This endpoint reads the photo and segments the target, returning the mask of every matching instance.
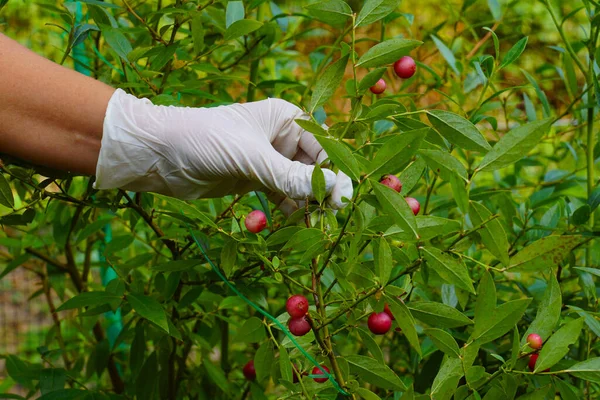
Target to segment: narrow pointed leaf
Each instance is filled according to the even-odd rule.
[[[462,261],[434,247],[423,247],[421,249],[424,257],[429,267],[433,269],[439,276],[447,282],[455,285],[472,293],[475,293],[473,285],[466,266]]]

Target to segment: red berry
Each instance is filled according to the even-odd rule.
[[[391,317],[385,312],[379,313],[373,313],[369,316],[368,321],[368,327],[371,332],[377,335],[381,335],[386,333],[390,330],[392,323]]]
[[[291,318],[288,322],[288,327],[291,333],[296,336],[303,336],[308,333],[311,329],[310,325],[307,320],[305,316],[298,318]]]
[[[385,79],[379,79],[377,83],[371,87],[370,86],[370,91],[374,94],[380,94],[384,92],[386,88],[386,84],[384,80]]]
[[[405,79],[411,78],[415,74],[416,70],[416,63],[412,58],[408,56],[404,56],[394,63],[394,69],[398,77]]]
[[[245,220],[245,225],[248,231],[254,233],[258,233],[265,229],[267,222],[266,216],[264,212],[260,210],[254,210],[248,214]]]
[[[324,375],[320,368],[318,367],[314,367],[312,371],[312,375]],[[322,378],[313,378],[315,382],[319,383],[323,383],[327,381],[329,379],[326,377]],[[322,365],[320,367],[328,373],[330,372],[328,368],[326,366]]]
[[[295,370],[298,371],[298,375],[294,370],[294,368],[292,368],[293,382],[294,383],[298,383],[300,380],[302,378],[297,375],[305,376],[309,375],[305,372],[300,373],[300,368],[295,364],[294,363]]]
[[[400,192],[402,188],[402,184],[398,177],[390,174],[383,177],[380,181],[380,183],[394,190],[399,193]]]
[[[414,198],[410,197],[406,197],[405,199],[409,205],[414,215],[417,215],[419,213],[420,209],[420,203]]]
[[[538,354],[532,354],[530,357],[528,364],[529,369],[532,371],[534,371],[537,360],[539,356]]]
[[[390,309],[388,304],[386,303],[384,306],[384,312],[392,319],[390,320],[395,320],[395,318],[392,313]]]
[[[251,380],[251,381],[256,379],[256,372],[253,359],[252,361],[251,359],[243,368],[243,373],[247,380]]]
[[[533,333],[528,335],[527,340],[528,345],[533,349],[538,350],[542,348],[542,343],[543,343],[542,339],[540,335],[535,333]]]
[[[286,305],[286,309],[289,315],[293,318],[299,318],[305,316],[308,311],[309,306],[308,301],[303,295],[293,295],[287,300]]]

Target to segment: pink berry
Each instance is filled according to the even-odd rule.
[[[399,180],[397,176],[389,174],[389,175],[384,176],[380,181],[380,183],[394,190],[399,193],[400,192],[402,188],[402,184],[400,180]]]
[[[324,375],[320,368],[318,367],[314,367],[312,371],[312,375]],[[327,381],[329,379],[326,377],[322,378],[313,378],[315,382],[319,383],[323,383]],[[326,366],[322,365],[320,367],[328,373],[330,372],[328,368]]]
[[[266,216],[264,212],[260,210],[254,210],[248,214],[245,220],[245,225],[248,231],[254,233],[258,233],[265,229],[267,222]]]
[[[416,71],[416,63],[412,58],[408,56],[404,56],[394,63],[394,69],[397,76],[403,79],[407,79],[412,77]]]
[[[390,320],[395,320],[395,318],[392,313],[390,309],[388,304],[386,303],[384,306],[384,312],[392,319]]]
[[[293,295],[287,300],[286,305],[286,309],[289,315],[293,318],[299,318],[305,316],[308,311],[309,306],[308,301],[305,296],[299,295]]]
[[[291,318],[288,322],[288,327],[291,333],[296,336],[303,336],[307,334],[311,329],[310,325],[308,321],[305,316],[298,318]]]
[[[532,354],[530,357],[528,364],[529,369],[532,371],[534,371],[537,360],[539,356],[538,354]]]
[[[252,381],[256,379],[256,372],[253,359],[252,361],[251,359],[243,368],[243,373],[247,380],[251,380]]]
[[[414,215],[417,215],[419,213],[420,209],[420,203],[414,198],[410,197],[406,197],[405,199],[409,205]]]
[[[386,89],[386,84],[384,80],[385,79],[379,79],[376,84],[371,87],[370,86],[370,91],[374,94],[379,94],[383,93]]]
[[[379,313],[373,313],[369,316],[368,321],[368,327],[371,332],[377,335],[382,335],[386,333],[390,330],[392,324],[392,320],[390,316],[385,312]]]
[[[542,339],[540,335],[535,333],[531,333],[533,334],[528,335],[527,340],[528,345],[533,349],[538,350],[542,348],[542,343],[543,343]]]

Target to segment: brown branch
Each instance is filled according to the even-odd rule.
[[[155,233],[170,251],[173,257],[173,259],[177,259],[179,256],[179,250],[175,241],[168,239],[164,238],[164,232],[154,223],[153,219],[141,206],[137,205],[125,191],[121,191],[123,195],[127,200],[131,208],[138,213],[147,224]]]
[[[476,44],[468,54],[467,53],[466,59],[469,60],[473,57],[476,53],[489,39],[492,35],[492,32],[488,31]],[[500,23],[498,20],[493,26],[490,31],[495,31],[498,27]],[[498,57],[498,55],[495,56]]]

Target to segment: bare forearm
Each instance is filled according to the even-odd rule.
[[[112,87],[52,62],[38,55],[0,33],[0,152],[8,154],[37,164],[68,171],[92,175],[94,174],[100,148],[104,116],[108,102],[114,91]]]

